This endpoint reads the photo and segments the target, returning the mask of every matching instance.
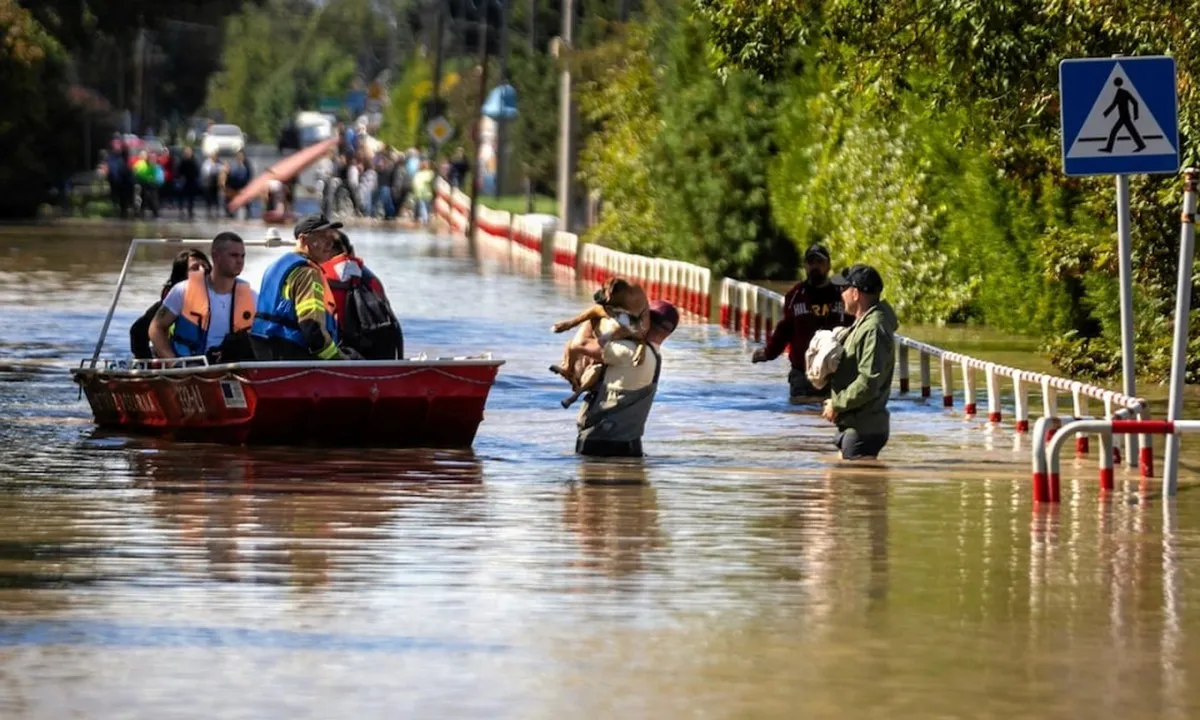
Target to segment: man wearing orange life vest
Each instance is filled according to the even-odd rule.
[[[222,232],[215,237],[211,246],[212,269],[209,274],[193,273],[170,289],[151,323],[149,336],[157,356],[166,359],[204,355],[221,348],[229,335],[248,331],[253,322],[257,297],[248,284],[238,278],[244,267],[245,251],[243,240],[233,232]],[[174,324],[173,337],[169,331]]]
[[[310,215],[300,220],[294,228],[297,250],[284,255],[274,262],[264,273],[255,320],[251,329],[251,342],[255,357],[262,361],[359,359],[358,354],[352,350],[339,348],[339,336],[334,301],[320,265],[334,256],[334,248],[341,223],[331,221],[323,215]]]
[[[370,271],[356,254],[348,237],[339,230],[334,248],[335,256],[320,264],[334,301],[340,340],[343,348],[352,348],[366,359],[379,360],[403,359],[403,336],[400,324],[391,308],[382,284],[376,275]]]

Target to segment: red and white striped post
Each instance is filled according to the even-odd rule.
[[[999,379],[997,366],[993,363],[987,363],[985,367],[985,378],[988,402],[988,421],[992,424],[1000,424],[1002,416],[1000,398]]]
[[[963,358],[961,364],[964,386],[964,414],[969,418],[975,416],[977,412],[975,376],[975,370],[970,363],[969,358]]]
[[[952,361],[948,353],[942,355],[940,359],[940,370],[943,398],[943,406],[946,408],[952,408],[954,399],[953,392],[953,384]]]

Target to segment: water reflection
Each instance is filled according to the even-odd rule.
[[[379,451],[367,457],[356,453],[333,451],[319,454],[285,449],[243,449],[195,445],[182,452],[159,450],[132,455],[137,486],[152,490],[152,511],[178,545],[180,558],[192,559],[189,549],[199,550],[209,576],[225,582],[291,585],[306,589],[330,584],[336,571],[339,584],[367,581],[383,559],[363,550],[392,538],[389,527],[403,508],[428,498],[459,500],[481,494],[482,465],[471,451]]]
[[[581,566],[614,578],[635,574],[646,569],[646,556],[666,547],[667,541],[659,525],[659,514],[656,489],[648,483],[645,462],[640,459],[593,461],[586,460],[579,463],[578,480],[570,485],[565,493],[563,514],[566,527],[577,537],[584,559]]]

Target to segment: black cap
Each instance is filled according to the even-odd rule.
[[[871,266],[863,264],[856,264],[831,277],[830,281],[834,286],[844,287],[848,286],[856,288],[863,292],[874,295],[880,294],[884,286],[880,274]]]
[[[312,233],[327,229],[339,229],[343,227],[343,223],[330,221],[327,217],[322,214],[314,214],[303,217],[297,224],[294,229],[294,237],[298,238],[300,235]]]
[[[811,260],[823,260],[827,262],[831,262],[831,256],[829,250],[824,246],[820,244],[814,244],[807,249],[804,256],[804,261],[808,262]]]

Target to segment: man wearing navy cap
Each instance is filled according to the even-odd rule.
[[[847,327],[852,321],[852,316],[847,313],[842,303],[840,291],[829,282],[830,264],[830,253],[823,245],[813,244],[804,255],[806,278],[790,289],[784,299],[783,307],[784,315],[772,332],[765,346],[755,351],[752,357],[753,363],[772,361],[787,349],[791,368],[788,377],[791,402],[796,403],[815,401],[829,395],[828,385],[821,389],[814,388],[807,377],[805,356],[814,335],[820,330],[831,330],[837,327]]]
[[[323,215],[310,215],[301,219],[294,228],[297,250],[281,256],[265,271],[259,294],[256,316],[251,331],[251,340],[256,358],[260,360],[324,360],[359,359],[358,354],[350,349],[340,349],[334,300],[320,265],[333,257],[341,223],[331,221]]]
[[[835,441],[843,459],[850,460],[876,457],[888,441],[890,432],[890,416],[887,407],[895,364],[895,347],[894,336],[899,322],[888,304],[880,299],[884,284],[880,275],[871,265],[854,265],[831,278],[832,284],[840,290],[845,307],[856,319],[843,343],[844,354],[830,381],[831,397],[825,401],[822,417],[836,424],[839,431]]]
[[[659,348],[675,329],[679,320],[678,310],[668,301],[656,300],[650,303],[650,328],[646,334],[647,353],[640,364],[634,365],[635,342],[628,340],[609,341],[604,337],[591,341],[582,351],[605,365],[603,378],[586,397],[578,419],[577,454],[589,456],[614,457],[639,457],[643,455],[641,439],[656,392],[662,363]]]

